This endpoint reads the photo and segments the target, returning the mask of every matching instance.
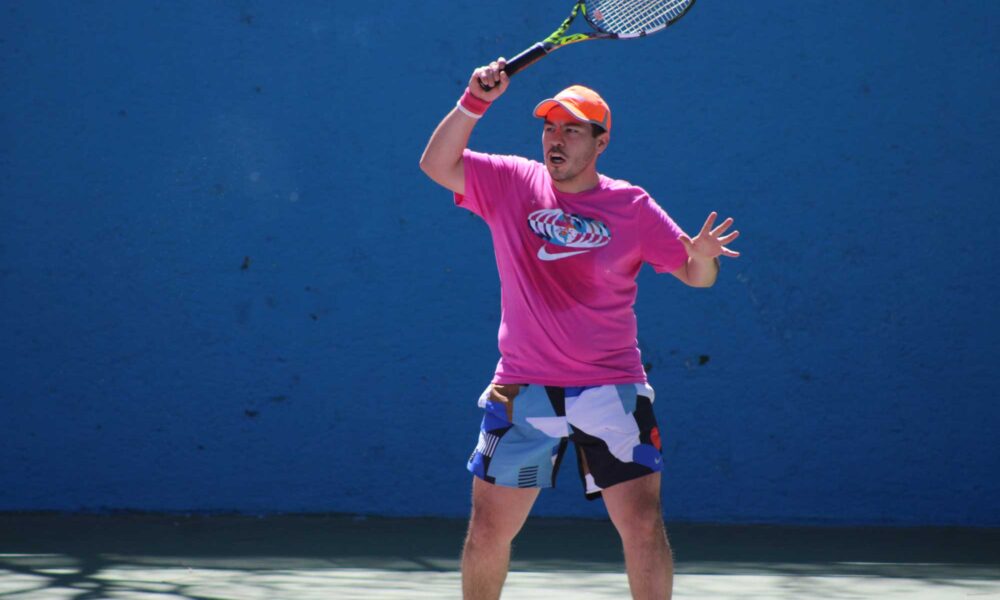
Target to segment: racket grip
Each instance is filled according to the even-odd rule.
[[[546,55],[548,51],[544,43],[539,42],[523,52],[519,54],[506,63],[504,70],[509,76],[512,76],[521,70],[529,66]]]
[[[529,66],[543,57],[548,53],[548,49],[544,43],[539,42],[517,55],[507,62],[503,70],[509,77],[512,76],[521,70]],[[482,89],[486,91],[493,89],[492,85],[488,86],[480,82]]]

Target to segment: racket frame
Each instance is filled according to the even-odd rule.
[[[626,34],[613,33],[602,30],[594,21],[588,13],[585,0],[577,0],[570,14],[556,30],[542,41],[533,45],[506,62],[503,71],[511,76],[536,62],[554,50],[569,44],[595,39],[625,39],[642,37],[665,28],[681,19],[693,6],[696,0],[692,0],[681,13],[659,26],[652,29]],[[580,12],[584,18],[593,31],[564,35]]]

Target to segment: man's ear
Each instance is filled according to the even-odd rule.
[[[600,134],[597,138],[597,151],[600,155],[607,147],[609,143],[610,139],[610,134],[607,132]]]

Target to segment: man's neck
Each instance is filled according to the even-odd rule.
[[[599,176],[595,169],[592,169],[581,173],[572,179],[561,181],[552,180],[553,187],[557,190],[564,193],[578,193],[590,190],[598,186],[600,182]]]

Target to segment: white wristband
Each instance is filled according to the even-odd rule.
[[[456,107],[463,113],[469,117],[477,120],[481,118],[482,115],[474,113],[462,105],[461,100],[456,103]]]

